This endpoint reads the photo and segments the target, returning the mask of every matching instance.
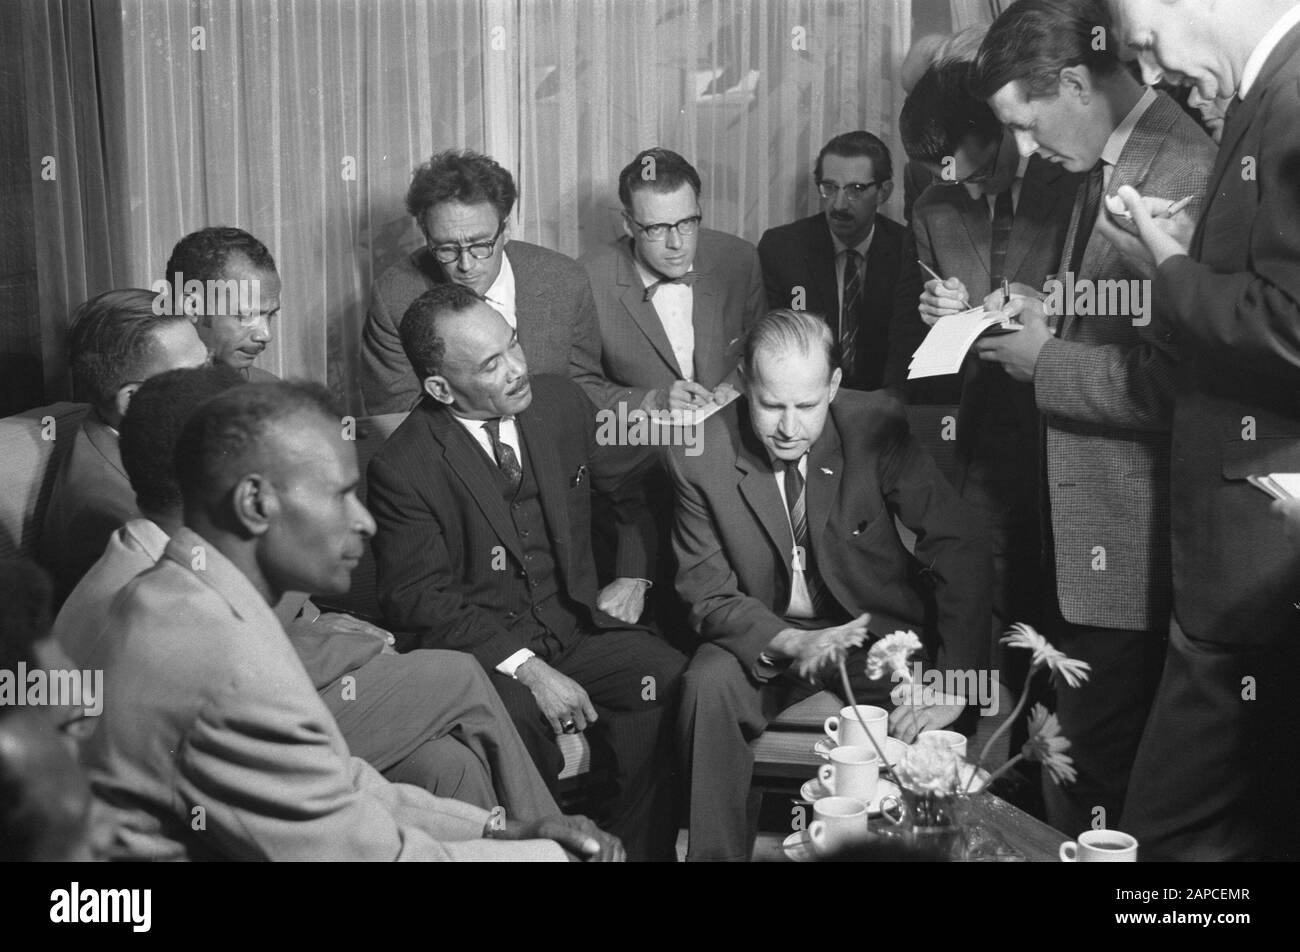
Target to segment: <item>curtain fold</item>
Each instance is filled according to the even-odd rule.
[[[275,0],[93,0],[26,0],[25,43],[37,55],[31,96],[52,104],[33,121],[32,152],[55,133],[75,135],[59,186],[40,198],[41,307],[48,366],[56,368],[68,308],[106,287],[155,281],[178,237],[209,224],[242,226],[269,244],[284,283],[282,315],[262,364],[282,376],[324,380],[349,408],[357,407],[357,349],[372,279],[420,241],[403,205],[411,169],[438,149],[464,147],[489,152],[515,174],[522,195],[510,225],[512,235],[577,256],[621,234],[616,174],[640,149],[658,144],[681,152],[701,170],[706,223],[756,242],[765,228],[814,212],[818,206],[811,173],[816,152],[831,135],[862,127],[881,135],[903,164],[895,123],[902,99],[894,75],[910,38],[911,0]],[[885,209],[898,217],[901,198]]]

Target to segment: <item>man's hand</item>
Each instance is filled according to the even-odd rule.
[[[1043,303],[1032,298],[1021,297],[1013,299],[1007,307],[998,312],[1004,317],[1019,319],[1023,329],[1012,333],[994,334],[982,337],[976,341],[975,348],[980,360],[1000,363],[1012,379],[1024,383],[1032,383],[1038,357],[1043,347],[1053,336],[1045,321]]]
[[[1044,300],[1044,294],[1029,286],[1017,282],[1009,284],[1010,302],[1022,299],[1029,299],[1040,302]],[[991,315],[1002,310],[1004,306],[1002,290],[998,288],[985,297],[982,303],[987,312]]]
[[[343,613],[324,613],[313,623],[319,625],[326,625],[333,630],[372,636],[381,640],[385,646],[391,646],[395,644],[395,637],[389,632],[359,618]]]
[[[966,708],[962,705],[946,705],[914,706],[909,703],[901,703],[888,714],[889,734],[905,743],[910,744],[924,731],[945,728],[956,720]]]
[[[584,816],[557,815],[530,822],[507,820],[505,829],[495,833],[493,838],[508,840],[547,839],[557,842],[569,856],[571,861],[608,862],[624,862],[626,858],[624,847],[618,838],[601,830],[590,820]]]
[[[942,317],[950,314],[959,313],[970,308],[969,294],[963,283],[955,277],[950,277],[942,282],[932,279],[926,282],[920,300],[919,310],[922,318],[928,326],[932,326]]]
[[[1283,527],[1285,533],[1295,547],[1300,548],[1300,499],[1276,500],[1272,505],[1272,511],[1284,520]]]
[[[516,672],[516,678],[530,689],[541,712],[556,734],[565,733],[563,724],[572,719],[578,732],[583,731],[598,719],[587,693],[579,684],[551,667],[539,658],[533,656],[519,666]]]
[[[729,383],[723,382],[714,388],[712,395],[712,401],[719,406],[723,405],[738,394],[737,389]]]
[[[1116,222],[1107,211],[1100,216],[1096,228],[1147,279],[1153,278],[1158,267],[1171,257],[1188,253],[1196,222],[1184,208],[1171,218],[1166,215],[1173,203],[1165,199],[1144,199],[1130,186],[1122,186],[1117,193],[1131,215],[1136,235]]]
[[[639,620],[644,609],[645,593],[649,583],[644,580],[633,578],[617,578],[598,592],[597,606],[600,610],[625,623],[634,624]]]
[[[663,411],[697,409],[707,405],[713,398],[709,390],[694,382],[685,380],[676,380],[670,388],[650,391],[654,395],[653,408]]]
[[[867,639],[870,614],[864,613],[845,625],[816,630],[785,629],[772,640],[768,648],[775,656],[793,659],[797,673],[802,677],[809,679],[824,667],[837,665],[847,654],[850,649],[861,645]]]

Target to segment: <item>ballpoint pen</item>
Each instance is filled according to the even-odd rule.
[[[944,280],[939,274],[922,260],[918,259],[918,262],[925,271],[931,275],[931,277],[943,284]]]

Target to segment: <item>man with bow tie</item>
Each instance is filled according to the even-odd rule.
[[[669,744],[677,681],[686,659],[638,624],[654,542],[640,486],[644,453],[598,443],[595,408],[579,385],[562,376],[530,376],[517,332],[473,290],[451,283],[424,292],[408,309],[399,327],[403,346],[425,396],[372,460],[368,472],[369,502],[378,527],[374,542],[378,599],[402,649],[436,647],[471,652],[487,670],[543,778],[554,786],[563,763],[555,735],[586,730],[594,749],[611,751],[616,795],[602,824],[622,839],[631,859],[672,859],[676,835],[671,813]],[[610,496],[617,540],[612,583],[599,590],[591,546],[591,491]]]
[[[742,398],[702,423],[701,455],[673,451],[668,463],[678,496],[673,541],[678,563],[677,588],[691,608],[690,622],[702,640],[683,679],[677,748],[690,789],[690,860],[748,860],[750,852],[745,808],[754,760],[749,746],[778,712],[824,687],[841,693],[835,663],[846,656],[856,701],[894,708],[890,680],[868,681],[864,662],[869,641],[897,630],[914,630],[931,649],[939,644],[938,668],[977,673],[987,665],[992,573],[989,543],[973,511],[960,500],[908,430],[901,404],[889,395],[841,389],[842,374],[833,357],[835,338],[824,320],[810,313],[776,309],[758,322],[742,341]],[[921,730],[947,727],[963,713],[963,704],[920,704],[892,711],[890,733],[911,742]],[[899,538],[896,517],[917,536],[914,557]],[[928,627],[923,589],[932,590],[937,611]]]
[[[680,155],[664,148],[641,151],[618,175],[624,237],[580,259],[589,276],[600,330],[603,374],[610,383],[623,388],[613,402],[628,404],[628,410],[684,410],[708,405],[720,386],[734,383],[736,344],[744,328],[763,314],[764,296],[761,271],[755,247],[742,239],[703,227],[700,174]]]

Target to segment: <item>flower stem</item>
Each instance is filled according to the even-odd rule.
[[[838,667],[844,690],[854,717],[861,725],[878,754],[883,770],[901,787],[893,768],[888,762],[883,749],[868,728],[858,709],[847,671],[845,659],[840,659]]]
[[[1004,775],[1017,763],[1025,759],[1024,753],[1021,753],[1008,760],[1005,764],[992,774],[984,784],[982,789],[987,790],[990,788],[994,780]],[[974,776],[973,772],[971,780],[968,780],[966,793],[969,792],[970,783]]]
[[[970,786],[995,742],[1005,733],[1009,730],[1026,705],[1029,697],[1029,687],[1036,670],[1032,663],[1030,669],[1027,673],[1020,697],[1016,706],[1011,713],[984,745],[975,768],[965,786],[965,792],[969,792]],[[999,775],[1005,772],[1010,763],[1015,761],[1008,761],[995,775]],[[986,786],[991,782],[991,777]]]

